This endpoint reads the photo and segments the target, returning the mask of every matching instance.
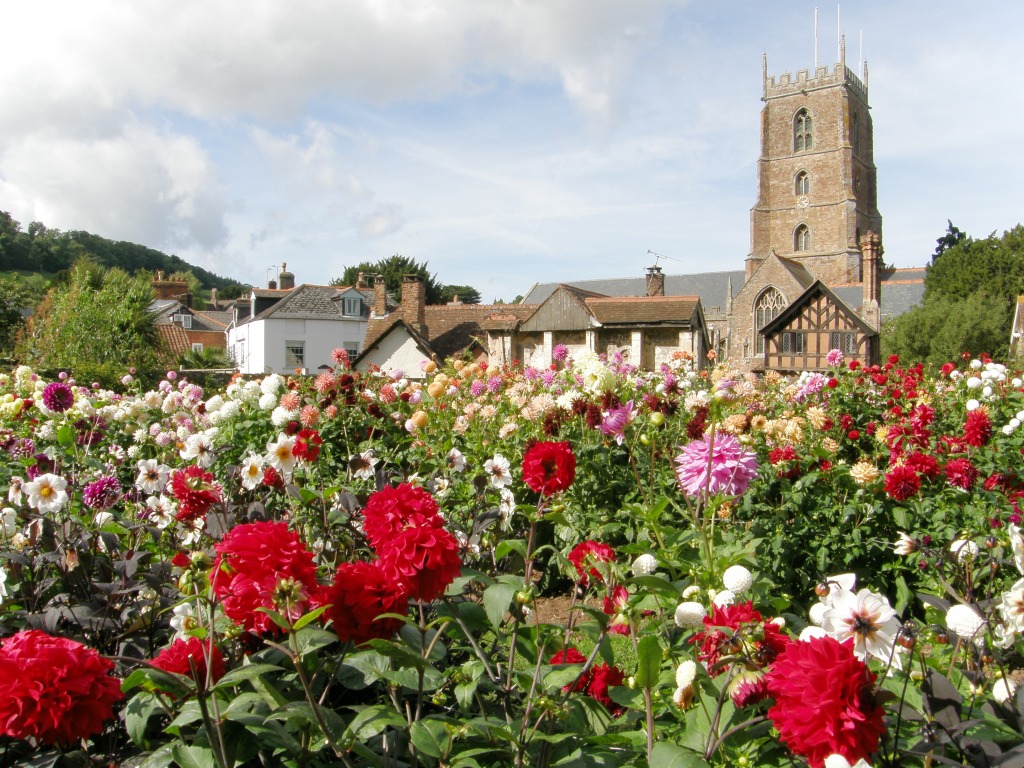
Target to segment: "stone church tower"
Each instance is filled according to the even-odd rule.
[[[878,330],[879,316],[877,279],[881,268],[881,217],[877,207],[876,170],[873,159],[873,129],[869,110],[866,69],[863,81],[845,65],[845,42],[841,43],[841,59],[832,70],[823,66],[775,78],[768,75],[766,56],[763,65],[763,101],[757,199],[751,211],[751,249],[745,263],[745,283],[734,298],[730,320],[730,362],[743,368],[756,368],[765,344],[758,331],[778,315],[816,279],[829,287],[871,283],[863,289],[864,302],[854,310],[868,324]]]

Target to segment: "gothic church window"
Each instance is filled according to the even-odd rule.
[[[798,152],[810,150],[813,146],[812,118],[806,107],[798,111],[794,119],[794,151]]]
[[[795,193],[797,196],[809,194],[809,176],[806,171],[800,171],[795,178]]]
[[[794,251],[809,251],[811,247],[810,229],[805,225],[801,223],[796,229],[794,233]]]
[[[764,336],[758,331],[781,313],[787,304],[780,291],[773,287],[769,287],[761,293],[754,305],[756,340],[756,354],[764,354]]]

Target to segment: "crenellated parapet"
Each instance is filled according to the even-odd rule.
[[[808,69],[798,70],[795,74],[785,73],[777,77],[764,74],[764,87],[763,98],[767,100],[810,91],[844,85],[864,101],[868,101],[868,90],[866,85],[845,63],[839,62],[830,70],[826,65],[815,68],[813,77]]]

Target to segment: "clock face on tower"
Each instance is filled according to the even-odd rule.
[[[797,203],[798,207],[802,208],[806,208],[809,204],[809,199],[806,195],[802,195],[797,198]]]

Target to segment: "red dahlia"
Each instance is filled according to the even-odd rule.
[[[164,671],[185,676],[191,679],[198,679],[201,691],[217,682],[226,672],[225,661],[217,645],[210,645],[195,637],[188,637],[187,639],[177,638],[169,647],[162,650],[151,662],[153,666]]]
[[[102,732],[104,721],[113,718],[113,705],[124,698],[119,681],[108,674],[115,665],[90,648],[72,640],[52,636],[39,630],[25,630],[6,639],[0,647],[0,735],[23,740],[31,739],[43,745],[69,744]]]
[[[951,485],[965,490],[969,490],[973,487],[979,476],[979,472],[967,458],[958,458],[950,460],[946,465],[945,472],[947,480]]]
[[[988,413],[984,408],[979,408],[972,411],[968,412],[964,427],[964,439],[967,444],[974,447],[982,447],[988,443],[992,434],[992,423]]]
[[[568,559],[574,566],[578,574],[581,584],[585,586],[588,582],[589,577],[593,577],[599,581],[603,581],[603,577],[593,564],[597,562],[615,562],[614,550],[609,545],[595,541],[589,540],[580,543],[573,548],[568,555]]]
[[[531,446],[524,456],[522,469],[524,483],[534,491],[544,496],[548,496],[568,489],[574,481],[576,468],[576,458],[568,442],[538,442]]]
[[[402,621],[393,618],[379,619],[382,614],[390,613],[405,614],[408,606],[408,590],[404,583],[380,567],[380,560],[370,563],[359,561],[341,564],[338,568],[332,584],[323,591],[320,600],[331,606],[324,612],[324,618],[333,621],[331,626],[342,642],[350,641],[358,645],[372,639],[390,637],[400,628]]]
[[[297,619],[308,609],[310,598],[318,591],[314,555],[305,548],[298,535],[281,522],[259,522],[236,526],[215,547],[217,554],[210,576],[215,595],[222,600],[225,614],[248,630],[261,635],[275,630],[276,626],[266,613],[256,609],[265,608],[286,614],[292,621]]]
[[[369,543],[375,547],[386,543],[407,526],[433,525],[439,528],[443,522],[440,517],[437,504],[431,495],[421,488],[410,484],[402,484],[396,487],[387,487],[371,495],[363,511],[364,520],[363,529]]]
[[[875,703],[872,691],[876,676],[853,653],[852,640],[842,644],[828,636],[804,642],[792,642],[778,657],[767,673],[768,692],[775,698],[775,705],[769,709],[768,715],[784,743],[796,754],[806,757],[811,768],[822,768],[827,757],[833,754],[840,754],[851,764],[868,757],[877,750],[884,730],[883,709]]]
[[[700,661],[704,662],[713,677],[719,674],[726,668],[720,663],[724,656],[743,655],[746,662],[755,662],[761,666],[769,664],[790,642],[789,638],[781,633],[777,624],[763,621],[761,614],[754,608],[751,601],[723,607],[714,606],[712,614],[704,617],[705,631],[696,634],[690,642],[699,645],[697,656]]]
[[[885,475],[885,492],[896,501],[903,501],[917,494],[920,489],[920,478],[913,468],[903,465],[892,467]]]
[[[378,545],[376,549],[382,568],[407,585],[410,597],[427,602],[442,596],[446,589],[461,574],[461,560],[459,554],[459,544],[453,535],[439,525],[422,524],[407,527],[389,541]]]
[[[316,430],[307,428],[299,431],[292,449],[292,453],[297,459],[309,462],[315,462],[318,457],[323,440],[320,435]]]
[[[197,465],[191,465],[183,469],[172,472],[170,478],[171,493],[178,502],[177,520],[189,522],[206,515],[212,505],[221,501],[222,487],[214,481],[214,475]]]

